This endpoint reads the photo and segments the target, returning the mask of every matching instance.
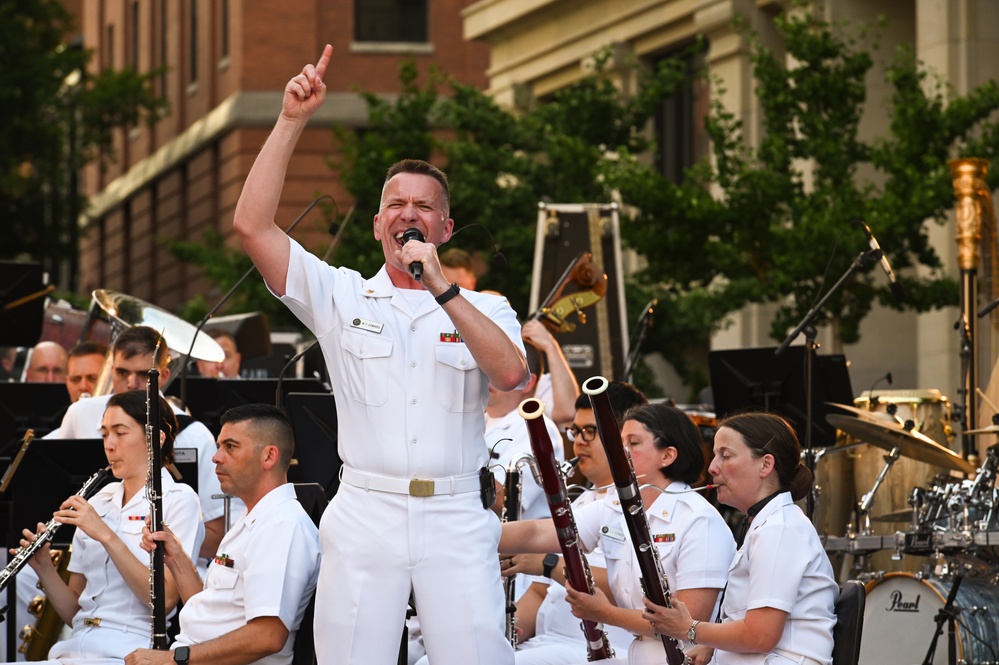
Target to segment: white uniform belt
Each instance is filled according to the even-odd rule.
[[[376,491],[417,496],[450,495],[480,491],[480,484],[478,472],[456,476],[432,479],[388,477],[361,471],[344,465],[340,471],[340,481],[349,485],[369,491]]]
[[[84,618],[82,622],[85,627],[99,628],[104,628],[120,632],[131,633],[144,636],[149,637],[150,633],[149,627],[139,628],[112,621],[97,617]]]
[[[799,665],[823,665],[820,661],[806,656],[785,650],[775,648],[773,652],[796,663]]]

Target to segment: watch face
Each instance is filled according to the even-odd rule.
[[[189,660],[189,646],[181,646],[174,650],[174,661],[182,665],[187,665]]]

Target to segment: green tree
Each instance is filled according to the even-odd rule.
[[[77,253],[77,217],[85,202],[76,185],[76,175],[85,164],[95,161],[105,164],[113,158],[114,130],[135,125],[145,119],[157,117],[165,108],[165,100],[152,94],[151,81],[156,72],[141,75],[129,69],[86,75],[86,68],[92,53],[64,42],[73,29],[71,17],[58,0],[0,0],[0,59],[5,65],[0,72],[0,211],[3,215],[5,241],[0,246],[0,257],[40,260],[45,269],[57,275],[61,263],[68,261],[75,280]],[[62,285],[70,291],[74,285]]]

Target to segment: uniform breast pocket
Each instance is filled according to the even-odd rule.
[[[483,390],[485,379],[478,369],[478,365],[464,344],[448,344],[438,344],[435,348],[437,364],[437,388],[442,408],[450,412],[469,412],[482,409]]]
[[[220,596],[234,600],[235,592],[239,576],[239,572],[236,569],[212,562],[209,567],[205,581],[205,588],[219,592]]]
[[[390,361],[393,345],[392,339],[346,329],[341,338],[342,357],[345,375],[344,388],[350,398],[368,405],[379,406],[384,405],[388,398]]]

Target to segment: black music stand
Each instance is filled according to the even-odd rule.
[[[805,382],[805,346],[792,346],[779,356],[774,355],[775,347],[714,351],[709,353],[709,368],[716,415],[721,418],[733,413],[749,410],[764,410],[782,415],[790,421],[803,446],[806,439],[807,392]],[[813,412],[812,440],[815,446],[833,446],[836,441],[836,429],[826,422],[825,415],[833,410],[827,403],[853,404],[853,393],[846,361],[843,355],[817,356],[812,386]]]
[[[22,438],[28,429],[35,431],[35,437],[39,439],[59,427],[70,402],[69,394],[64,383],[22,383],[0,382],[0,454],[4,454],[8,446]]]
[[[220,430],[219,418],[226,410],[235,406],[257,403],[274,404],[278,382],[277,378],[255,379],[221,379],[192,376],[188,378],[187,389],[187,405],[194,418],[202,423],[217,437]],[[282,380],[282,394],[285,398],[289,392],[330,393],[318,379],[302,379],[294,378]],[[179,382],[172,382],[166,391],[167,395],[178,396],[180,388]]]
[[[32,527],[38,522],[47,522],[63,501],[80,490],[84,483],[98,470],[108,465],[102,439],[34,439],[23,457],[19,470],[14,474],[8,494],[11,501],[11,521],[6,532],[6,543],[16,543],[23,528]],[[69,546],[76,527],[64,526],[58,530],[52,540],[54,546]]]
[[[290,392],[286,395],[285,408],[294,429],[297,463],[289,472],[290,479],[297,483],[315,483],[322,487],[327,498],[334,496],[339,486],[339,473],[342,462],[338,454],[337,418],[334,397],[329,393]]]
[[[37,343],[41,335],[44,317],[45,296],[48,292],[44,284],[42,267],[40,263],[26,262],[0,261],[0,346],[32,346]]]

